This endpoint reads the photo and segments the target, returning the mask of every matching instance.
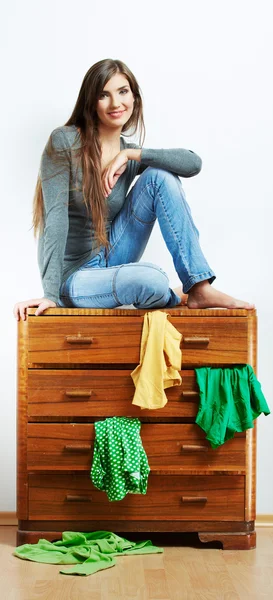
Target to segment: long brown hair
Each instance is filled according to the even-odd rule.
[[[143,106],[140,87],[135,77],[128,67],[121,60],[105,59],[96,63],[89,69],[84,77],[74,109],[71,116],[65,124],[66,126],[74,125],[79,129],[75,142],[77,149],[71,147],[71,154],[77,162],[77,168],[81,163],[82,173],[82,188],[83,196],[88,212],[92,214],[92,220],[96,238],[98,243],[108,248],[109,245],[105,228],[105,223],[107,215],[107,205],[102,184],[101,163],[101,147],[98,130],[98,118],[96,110],[97,103],[105,85],[111,77],[117,73],[121,73],[127,78],[134,96],[134,107],[132,115],[122,128],[122,135],[128,131],[128,137],[138,133],[140,147],[142,147],[145,137],[145,128],[143,116]],[[43,198],[41,178],[38,174],[33,203],[33,217],[34,235],[43,230],[44,223]],[[54,163],[62,165],[64,169],[69,168],[68,152],[63,150],[57,150],[53,142],[51,134],[45,149],[46,153]],[[81,144],[79,148],[78,144],[79,140]]]

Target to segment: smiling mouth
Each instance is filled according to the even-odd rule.
[[[119,115],[124,114],[122,113],[126,111],[117,111],[115,112],[111,112],[108,114],[113,115]]]

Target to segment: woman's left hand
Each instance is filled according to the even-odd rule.
[[[104,170],[102,174],[102,181],[106,197],[110,194],[113,188],[121,174],[126,170],[128,159],[127,155],[126,150],[121,150],[116,156],[108,165]]]

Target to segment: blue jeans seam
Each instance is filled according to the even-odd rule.
[[[157,217],[154,217],[156,218],[150,221],[145,221],[141,219],[136,215],[134,211],[132,211],[132,214],[137,221],[146,225],[149,225],[153,223],[157,220]]]
[[[118,238],[115,242],[111,247],[108,254],[109,257],[111,253],[115,248],[118,243],[123,235],[129,223],[131,216],[133,215],[135,219],[144,224],[149,225],[150,223],[150,225],[156,221],[156,217],[154,220],[150,221],[145,221],[138,218],[135,214],[132,208],[132,202],[130,199],[130,205],[129,209],[130,213],[128,218],[126,221],[125,225],[120,234]],[[153,186],[152,182],[151,184],[146,184],[138,195],[136,200],[135,203],[137,203],[137,202],[147,188]]]
[[[189,265],[186,259],[183,249],[180,244],[179,237],[175,231],[171,226],[167,211],[166,211],[161,193],[160,194],[160,189],[164,181],[163,179],[160,184],[154,184],[158,190],[158,194],[161,204],[163,210],[165,214],[166,219],[172,235],[174,238],[180,250],[180,252],[187,270],[189,270]],[[202,277],[204,280],[204,275],[207,274],[215,278],[214,274],[210,270],[204,274],[198,274],[190,277],[185,285],[184,281],[183,284],[184,290],[191,279],[195,282],[202,280]],[[182,194],[182,198],[185,202],[185,207],[188,211],[187,206],[186,199],[184,198],[182,185],[180,180],[177,176],[179,188]]]
[[[112,292],[108,292],[110,293],[101,294],[97,294],[91,295],[92,294],[86,295],[72,295],[66,296],[62,295],[61,298],[74,299],[84,299],[97,298],[101,298],[108,297],[112,296]]]
[[[112,283],[112,288],[113,292],[112,292],[117,303],[121,305],[123,304],[118,298],[117,294],[116,281],[118,272],[119,272],[123,265],[120,265],[119,267],[114,274],[113,280]]]
[[[119,237],[118,237],[113,245],[111,245],[108,255],[108,257],[109,257],[111,253],[115,248],[118,243],[123,235],[128,225],[131,214],[128,219],[127,219],[124,227],[120,233]]]
[[[154,185],[152,181],[151,183],[148,183],[144,186],[143,187],[141,191],[138,195],[135,201],[135,206],[136,206],[141,197],[146,191],[147,189],[152,187],[153,189]],[[157,217],[155,214],[155,218],[150,221],[145,221],[139,218],[135,213],[133,209],[132,210],[132,215],[140,222],[144,224],[150,224],[154,223],[157,219]],[[156,212],[154,211],[153,211],[154,213]]]
[[[157,187],[157,193],[163,210],[165,215],[166,220],[170,230],[171,234],[176,242],[180,250],[185,265],[187,269],[188,270],[189,270],[189,266],[185,256],[184,253],[183,249],[181,247],[178,235],[172,227],[169,219],[168,214],[165,208],[164,203],[162,196],[160,192],[160,188],[163,182],[158,186],[157,184],[154,184],[155,187]]]
[[[107,267],[99,267],[93,268],[95,267],[90,268],[89,271],[101,269],[105,269],[110,270],[115,269],[118,267],[117,266],[121,267],[125,266],[138,267],[140,266],[150,268],[161,271],[168,278],[166,274],[163,269],[162,269],[158,266],[151,263],[146,264],[140,261],[135,261],[137,262],[129,263],[122,263],[121,265],[115,265]],[[75,272],[76,274],[79,270]],[[87,268],[86,271],[88,270]]]

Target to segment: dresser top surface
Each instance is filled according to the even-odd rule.
[[[142,316],[149,312],[153,312],[156,310],[166,312],[173,317],[251,317],[256,316],[256,309],[247,310],[245,309],[229,309],[217,308],[195,309],[190,309],[186,307],[165,308],[150,310],[130,308],[100,309],[89,308],[83,308],[79,309],[75,308],[63,308],[57,307],[47,309],[41,316],[45,317],[64,316],[62,317],[73,316],[102,316],[121,317],[128,316],[133,317]],[[27,314],[29,317],[34,316],[37,308],[27,308]]]

